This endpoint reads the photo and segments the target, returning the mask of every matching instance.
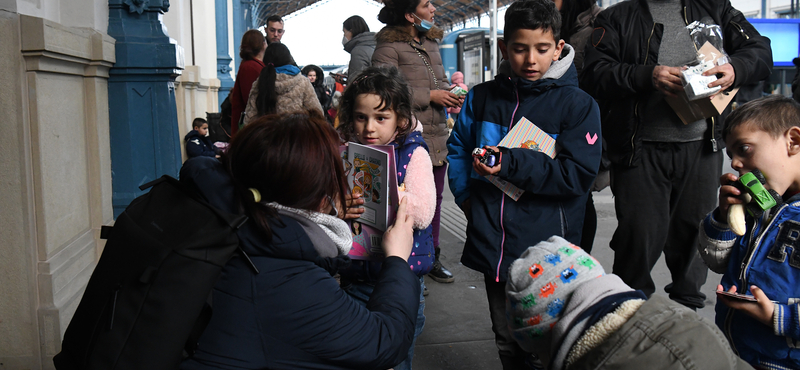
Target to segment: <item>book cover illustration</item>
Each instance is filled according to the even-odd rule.
[[[498,147],[513,148],[525,148],[541,152],[547,155],[551,158],[555,158],[557,151],[556,140],[525,117],[522,117],[517,123],[497,145]],[[490,175],[485,177],[516,202],[525,191],[512,184],[495,176]]]
[[[381,246],[383,233],[394,220],[399,199],[394,151],[394,147],[387,145],[364,145],[351,142],[346,146],[341,147],[343,163],[347,171],[349,167],[348,180],[352,192],[358,192],[362,194],[364,201],[363,207],[365,211],[360,218],[350,221],[351,229],[354,240],[349,256],[354,259],[376,259],[383,258],[384,254]]]

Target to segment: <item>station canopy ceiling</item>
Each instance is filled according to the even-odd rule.
[[[465,0],[435,0],[433,3],[436,8],[435,17],[437,26],[449,31],[454,29],[461,28],[466,21],[473,19],[487,13],[490,9],[490,2],[486,0],[475,1]],[[272,15],[279,15],[283,17],[319,3],[325,2],[334,0],[256,0],[256,6],[257,24],[260,26],[265,24],[268,17]],[[497,7],[500,8],[513,2],[513,0],[497,0]],[[381,4],[383,1],[376,0],[371,0]]]

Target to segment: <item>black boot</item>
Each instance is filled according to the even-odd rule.
[[[439,259],[440,253],[440,249],[436,248],[435,252],[436,254],[434,263],[432,269],[427,275],[435,281],[441,283],[450,283],[454,282],[454,275],[447,269],[442,265]]]

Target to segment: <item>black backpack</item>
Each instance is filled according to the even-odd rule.
[[[153,187],[149,192],[135,199],[117,219],[113,227],[103,227],[101,237],[108,240],[76,311],[65,333],[61,352],[53,358],[56,369],[175,369],[183,358],[195,348],[197,340],[210,319],[209,297],[223,267],[237,250],[241,251],[236,231],[247,220],[246,216],[229,214],[218,210],[204,201],[194,192],[174,178],[165,176],[141,187]]]
[[[222,141],[227,142],[230,140],[232,131],[231,132],[233,119],[231,118],[232,112],[232,104],[230,98],[230,92],[227,97],[223,101],[220,106],[220,110],[218,123],[214,127],[214,131],[218,131],[223,135],[220,135],[220,139],[214,141]],[[209,128],[213,125],[209,124]]]

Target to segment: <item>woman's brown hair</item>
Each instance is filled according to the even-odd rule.
[[[266,40],[264,36],[260,31],[253,29],[246,31],[242,37],[239,54],[242,60],[251,60],[255,58],[266,44]]]
[[[264,204],[276,201],[283,206],[312,211],[318,211],[324,199],[336,200],[334,206],[338,209],[340,216],[344,214],[343,200],[348,189],[342,161],[339,152],[339,137],[322,115],[314,111],[262,116],[246,126],[234,136],[227,151],[222,157],[222,161],[233,179],[237,192],[246,212],[265,232],[269,239],[272,233],[267,220],[277,215],[273,209]],[[261,203],[256,203],[249,188],[256,188],[261,193]]]

